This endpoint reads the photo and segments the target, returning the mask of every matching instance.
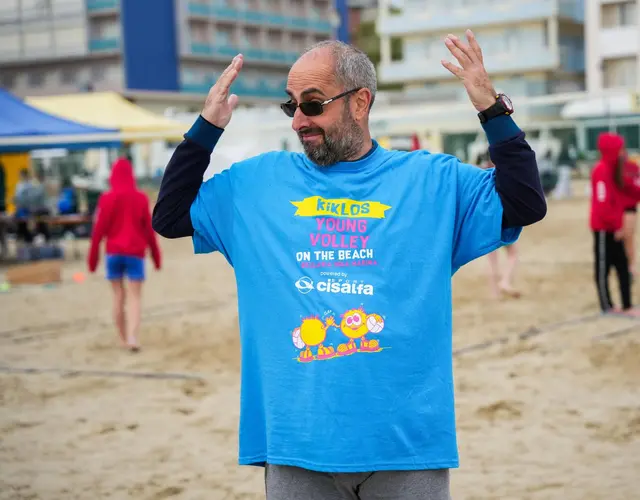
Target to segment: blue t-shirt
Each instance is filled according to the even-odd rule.
[[[495,188],[495,170],[485,171],[443,154],[389,151],[377,145],[364,159],[320,168],[302,154],[273,151],[236,164],[204,183],[191,209],[196,254],[220,251],[235,269],[238,295],[242,366],[239,463],[292,465],[313,470],[333,472],[451,468],[458,467],[452,367],[452,313],[451,276],[460,266],[517,239],[521,228],[502,230],[502,204]]]

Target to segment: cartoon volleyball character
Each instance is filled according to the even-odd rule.
[[[292,335],[293,342],[296,348],[303,349],[298,358],[299,362],[309,362],[315,359],[322,360],[333,358],[336,354],[333,347],[325,347],[321,344],[325,341],[327,329],[331,326],[335,326],[335,322],[333,317],[327,317],[325,324],[316,316],[312,317],[304,318],[300,326],[293,330]],[[317,354],[315,358],[312,353],[310,347],[317,346]]]
[[[366,314],[362,307],[356,309],[352,309],[343,314],[340,326],[341,332],[349,339],[348,343],[339,345],[337,351],[337,356],[343,356],[352,354],[359,350],[358,349],[354,340],[360,338],[360,352],[377,352],[381,350],[378,340],[366,340],[365,335],[369,333],[380,333],[384,327],[384,320],[379,314]]]

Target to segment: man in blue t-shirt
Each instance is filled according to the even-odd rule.
[[[267,499],[449,499],[449,469],[458,466],[452,368],[452,318],[451,275],[463,265],[517,239],[523,226],[540,221],[547,212],[534,155],[513,119],[510,100],[496,93],[485,71],[480,47],[469,30],[466,42],[452,35],[444,41],[461,66],[443,61],[443,65],[462,81],[487,135],[495,168],[486,172],[448,155],[385,150],[371,138],[367,120],[377,90],[374,66],[363,52],[337,41],[320,43],[302,55],[289,72],[287,90],[290,99],[281,105],[304,146],[304,154],[276,150],[238,163],[202,183],[211,154],[239,99],[228,91],[243,66],[242,55],[237,56],[209,92],[203,111],[167,165],[153,219],[154,230],[168,238],[192,236],[195,253],[221,252],[236,271],[242,358],[239,464],[266,466]]]

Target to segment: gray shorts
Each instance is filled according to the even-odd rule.
[[[450,500],[449,469],[410,471],[382,471],[370,473],[325,473],[294,467],[267,464],[265,470],[266,500]]]

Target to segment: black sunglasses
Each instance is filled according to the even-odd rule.
[[[307,116],[318,116],[322,114],[324,106],[336,100],[358,91],[363,87],[359,87],[342,93],[322,102],[316,101],[302,102],[298,104],[290,101],[280,104],[280,107],[288,117],[294,117],[297,108],[299,107],[303,114]]]

